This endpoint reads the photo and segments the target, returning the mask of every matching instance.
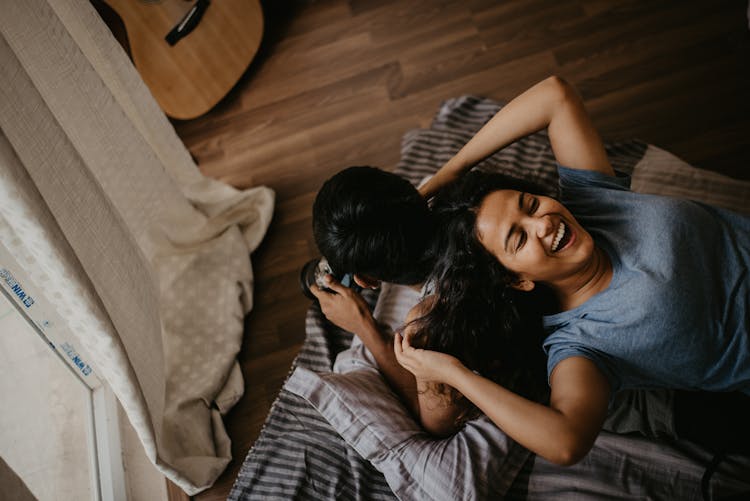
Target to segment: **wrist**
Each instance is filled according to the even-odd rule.
[[[451,365],[445,375],[445,382],[463,394],[465,394],[465,389],[471,377],[476,375],[463,364],[459,363],[454,365]]]
[[[380,335],[380,331],[376,322],[372,315],[367,315],[361,319],[359,328],[352,332],[364,340],[365,337],[369,337],[377,335],[378,337]]]

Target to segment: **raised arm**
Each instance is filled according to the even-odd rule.
[[[470,400],[510,437],[533,452],[556,464],[571,465],[579,461],[588,453],[600,431],[606,415],[610,392],[608,380],[591,361],[582,357],[571,357],[560,362],[553,372],[551,380],[551,394],[549,406],[530,401],[469,370],[456,359],[445,354],[413,348],[406,339],[397,336],[394,342],[397,360],[418,377],[439,381],[450,385]]]
[[[559,77],[552,76],[535,85],[508,103],[486,124],[482,127],[468,143],[436,173],[432,179],[420,188],[420,193],[426,197],[432,196],[442,187],[456,180],[462,174],[482,160],[515,141],[528,135],[546,128],[555,157],[560,164],[573,168],[600,171],[610,175],[614,174],[599,136],[593,126],[580,97],[572,86]]]

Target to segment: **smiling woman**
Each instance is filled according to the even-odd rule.
[[[522,291],[531,291],[537,282],[548,283],[580,282],[586,270],[596,270],[608,264],[608,257],[594,243],[591,237],[560,202],[551,197],[528,195],[523,192],[505,189],[493,192],[486,197],[479,208],[476,223],[476,230],[479,241],[503,266],[516,275],[516,282],[512,285]],[[597,275],[601,280],[595,287],[606,287],[606,278],[612,275],[606,273]],[[589,287],[589,294],[596,289]],[[581,301],[581,297],[575,297],[575,301]]]
[[[655,387],[720,392],[739,391],[750,397],[750,339],[747,322],[750,292],[746,274],[750,258],[750,218],[695,202],[630,192],[630,177],[615,172],[575,90],[555,76],[536,85],[501,109],[435,176],[422,192],[436,195],[432,207],[437,215],[442,253],[433,275],[436,306],[422,316],[395,349],[398,360],[418,378],[449,385],[469,399],[515,440],[552,462],[569,466],[586,456],[603,424],[612,395],[623,389]],[[533,402],[488,379],[464,358],[459,359],[411,346],[415,336],[429,348],[441,349],[428,341],[449,327],[462,329],[453,335],[473,340],[491,337],[487,327],[508,326],[500,351],[504,360],[518,360],[517,339],[529,336],[523,329],[513,328],[511,318],[520,314],[513,305],[540,285],[552,292],[557,308],[543,318],[550,394],[549,405]],[[516,139],[546,127],[559,168],[560,201],[504,178],[476,171],[458,177],[478,162]],[[747,430],[740,430],[736,445],[750,452]]]

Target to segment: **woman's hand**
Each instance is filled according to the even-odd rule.
[[[462,363],[455,357],[440,352],[416,348],[410,344],[410,337],[408,333],[403,337],[397,332],[394,338],[394,350],[397,361],[405,368],[413,374],[417,380],[429,381],[451,385],[452,377],[456,371],[466,370]]]
[[[451,165],[456,162],[455,158],[447,163],[433,176],[426,182],[418,188],[420,195],[427,200],[434,196],[440,190],[456,181],[460,178],[460,173],[455,172],[456,167],[452,167]]]
[[[330,292],[320,289],[315,283],[310,286],[311,291],[319,301],[322,312],[330,322],[345,330],[359,335],[365,330],[374,326],[374,321],[368,305],[360,294],[347,287],[343,286],[330,275],[326,275],[326,285],[334,292]]]

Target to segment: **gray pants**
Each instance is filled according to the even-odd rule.
[[[626,390],[616,393],[610,407],[608,415],[603,426],[604,430],[620,434],[637,433],[650,438],[676,438],[674,415],[674,392],[670,390],[658,389],[650,390]]]

